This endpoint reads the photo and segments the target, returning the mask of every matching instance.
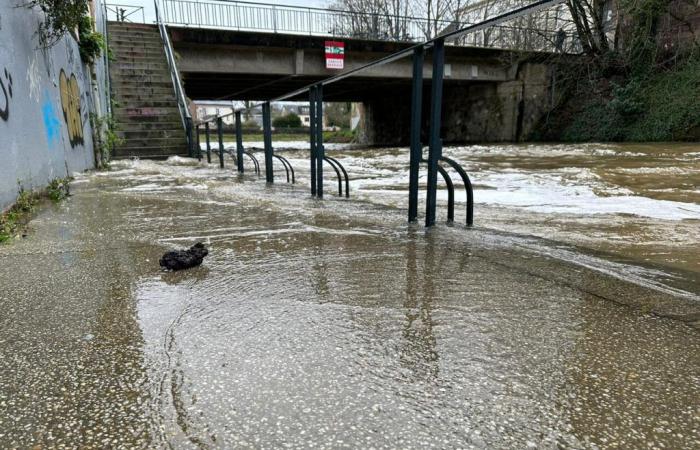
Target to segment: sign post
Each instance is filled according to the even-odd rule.
[[[345,47],[343,42],[335,41],[325,41],[325,49],[326,65],[326,69],[336,69],[336,70],[344,68],[344,53]]]

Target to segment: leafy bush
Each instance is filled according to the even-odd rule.
[[[57,43],[66,33],[73,32],[78,29],[81,21],[88,13],[87,0],[28,0],[27,7],[38,7],[45,15],[45,20],[38,25],[37,33],[42,47],[50,47]]]
[[[256,131],[260,130],[260,125],[259,127],[258,123],[251,119],[242,123],[242,128],[243,130]]]
[[[79,50],[82,61],[88,64],[93,64],[95,59],[99,57],[102,51],[107,48],[103,34],[93,31],[93,20],[88,16],[84,16],[79,23]]]
[[[277,117],[273,121],[272,125],[276,128],[300,128],[302,125],[301,120],[298,115],[293,113],[289,113],[289,114]]]

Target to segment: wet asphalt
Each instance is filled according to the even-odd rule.
[[[0,248],[0,448],[700,448],[700,367],[699,302],[696,294],[645,282],[649,272],[613,264],[570,248],[483,228],[407,226],[401,209],[331,197],[321,202],[309,198],[304,184],[267,186],[250,174],[240,178],[228,170],[180,161],[115,163],[113,170],[79,177],[67,202],[43,207],[32,222],[29,237]],[[211,251],[201,267],[177,273],[162,272],[157,259],[167,250],[203,241]]]

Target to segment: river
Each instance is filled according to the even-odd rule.
[[[350,200],[335,196],[333,172],[328,169],[325,201],[309,198],[307,152],[300,143],[276,144],[297,170],[298,184],[288,185],[279,166],[274,187],[248,170],[244,176],[235,175],[230,157],[225,169],[176,157],[168,161],[117,161],[110,170],[78,176],[69,201],[38,213],[28,238],[0,248],[0,309],[0,447],[283,448],[700,448],[700,333],[689,324],[699,312],[700,148],[696,145],[495,145],[446,148],[445,153],[463,163],[475,185],[475,227],[464,228],[464,196],[459,193],[456,223],[425,230],[421,224],[406,225],[407,149],[327,147],[350,173]],[[165,250],[202,240],[211,250],[202,267],[179,273],[162,273],[156,261]],[[437,218],[444,222],[445,210],[441,202]]]

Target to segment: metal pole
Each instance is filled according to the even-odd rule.
[[[316,195],[316,135],[315,127],[316,122],[315,114],[316,116],[316,88],[312,87],[309,92],[310,94],[310,103],[309,101],[310,108],[309,112],[310,120],[310,166],[311,188],[311,195],[314,196]]]
[[[201,145],[200,138],[200,125],[196,125],[196,155],[199,161],[201,161],[202,157]]]
[[[414,50],[413,63],[413,75],[412,98],[410,148],[409,200],[409,207],[408,218],[409,222],[413,222],[417,219],[420,162],[422,158],[422,144],[420,139],[421,135],[422,109],[423,74],[424,56],[424,51],[422,46]]]
[[[210,128],[209,123],[208,121],[205,125],[206,144],[207,160],[208,163],[211,163],[211,151],[210,132]]]
[[[428,227],[434,225],[436,213],[436,200],[438,162],[442,153],[442,142],[440,137],[444,66],[444,39],[440,39],[435,42],[433,49],[433,59],[430,130],[428,164],[428,173],[425,226]]]
[[[240,110],[235,113],[236,140],[237,171],[244,174],[243,153],[244,149],[243,146],[242,127],[241,114]]]
[[[273,164],[272,132],[271,127],[271,117],[270,102],[266,102],[262,104],[263,118],[264,145],[266,174],[266,181],[269,183],[274,183]]]
[[[222,118],[217,118],[217,130],[218,134],[219,152],[219,158],[220,168],[224,168],[224,155],[223,132],[223,122]]]
[[[190,157],[194,157],[193,149],[194,145],[193,140],[193,124],[192,119],[188,117],[186,120],[186,136],[188,148],[188,156]]]
[[[315,128],[316,134],[316,172],[317,180],[316,184],[317,194],[318,198],[323,198],[323,165],[325,154],[325,150],[323,144],[323,88],[321,84],[316,86],[316,106],[315,110],[316,122]]]

